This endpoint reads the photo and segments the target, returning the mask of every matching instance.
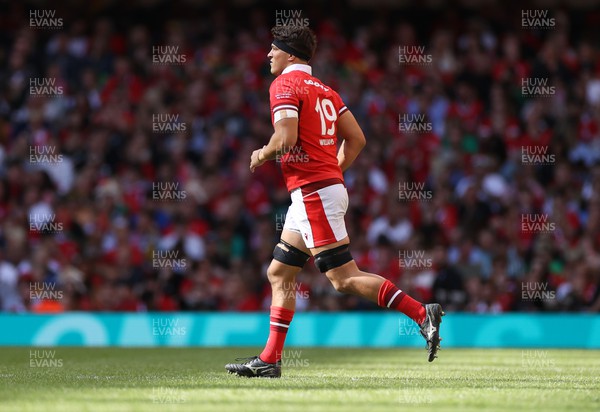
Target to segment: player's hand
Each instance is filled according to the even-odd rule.
[[[265,163],[266,159],[262,156],[260,154],[264,147],[263,145],[263,148],[253,151],[250,162],[250,170],[253,174],[255,170],[255,169]]]

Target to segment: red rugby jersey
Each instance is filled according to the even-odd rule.
[[[296,143],[287,154],[277,154],[276,159],[280,164],[288,191],[315,182],[327,179],[337,178],[343,181],[343,176],[337,160],[337,120],[347,109],[338,93],[311,75],[312,71],[310,66],[303,64],[294,64],[286,68],[272,83],[269,90],[270,94],[271,118],[273,125],[280,119],[288,117],[299,117],[298,138]]]

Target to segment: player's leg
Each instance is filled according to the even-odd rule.
[[[296,276],[310,257],[308,249],[303,244],[300,234],[286,229],[282,233],[280,241],[276,246],[274,250],[274,257],[267,270],[267,276],[272,289],[272,301],[271,305],[284,308],[288,310],[295,311],[295,306],[296,298],[294,286]]]
[[[268,278],[272,288],[272,301],[270,311],[270,334],[266,345],[263,351],[259,356],[262,361],[269,363],[275,363],[280,360],[286,336],[295,311],[296,293],[295,280],[298,273],[310,257],[308,249],[304,246],[300,233],[284,228],[280,241],[274,251],[274,257],[267,271]]]
[[[225,366],[228,371],[241,376],[254,377],[281,377],[281,371],[280,361],[287,333],[294,314],[296,297],[296,289],[294,285],[296,276],[309,258],[308,249],[304,246],[300,234],[284,227],[280,241],[276,246],[273,253],[273,258],[267,270],[267,274],[272,290],[272,301],[270,311],[270,333],[265,347],[259,356],[244,359],[245,362],[229,364]],[[288,228],[292,225],[288,223]]]
[[[423,305],[399,289],[390,281],[378,275],[361,271],[353,260],[349,250],[349,242],[344,219],[348,204],[348,196],[344,185],[338,184],[314,190],[302,189],[302,193],[292,192],[292,198],[296,197],[297,203],[303,205],[303,214],[296,219],[306,243],[315,258],[315,263],[322,273],[326,274],[337,290],[367,298],[381,306],[400,311],[408,316],[421,326],[421,333],[427,342],[430,362],[434,359],[439,345],[439,325],[443,313],[439,304]]]
[[[439,325],[444,314],[439,304],[430,304],[424,305],[414,299],[398,288],[390,281],[378,275],[362,271],[358,268],[349,251],[349,240],[347,237],[330,245],[311,249],[311,253],[315,256],[315,263],[321,272],[326,274],[335,289],[341,292],[360,296],[370,300],[381,306],[402,312],[419,324],[421,329],[421,333],[427,342],[430,362],[435,360],[441,339],[439,335]]]

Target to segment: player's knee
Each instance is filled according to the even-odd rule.
[[[275,286],[280,283],[293,280],[297,272],[298,268],[302,268],[309,258],[309,255],[283,240],[281,240],[275,247],[273,253],[273,260],[267,270],[267,276],[271,284]]]
[[[338,292],[347,294],[353,292],[352,278],[338,270],[329,270],[326,274],[332,285]]]
[[[335,289],[342,293],[352,293],[353,289],[351,276],[348,272],[346,266],[343,270],[342,267],[353,260],[353,259],[349,250],[349,244],[345,244],[340,246],[320,252],[315,257],[315,264],[322,273],[325,273]]]
[[[267,277],[270,283],[273,284],[284,282],[290,275],[286,269],[283,266],[276,263],[272,263],[267,270]]]

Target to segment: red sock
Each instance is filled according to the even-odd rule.
[[[269,363],[274,363],[281,359],[284,344],[288,329],[294,315],[294,311],[282,307],[272,306],[270,308],[270,332],[268,340],[263,351],[258,357],[263,361]]]
[[[399,289],[394,284],[388,280],[385,280],[381,286],[378,293],[378,305],[382,307],[387,307],[404,313],[418,324],[420,324],[424,322],[426,315],[425,307],[419,302],[415,300]]]

